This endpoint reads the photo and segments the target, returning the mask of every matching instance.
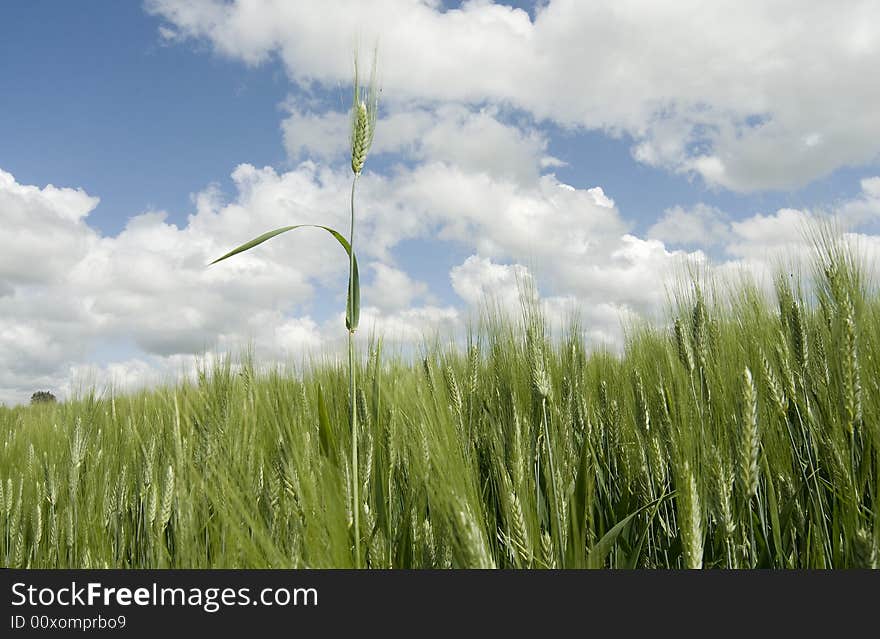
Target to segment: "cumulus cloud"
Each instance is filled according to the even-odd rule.
[[[100,201],[79,189],[60,188],[50,185],[43,188],[18,184],[12,175],[0,169],[0,210],[2,214],[4,245],[0,257],[0,288],[8,293],[14,285],[40,284],[64,272],[89,250],[94,237],[84,220]],[[41,256],[36,261],[32,256]]]
[[[134,216],[116,236],[105,236],[87,224],[87,216],[98,200],[78,190],[24,186],[5,173],[0,195],[14,219],[12,245],[39,233],[55,243],[30,249],[55,256],[60,263],[37,275],[22,273],[21,262],[33,263],[32,253],[1,264],[0,281],[9,283],[0,300],[0,359],[7,363],[0,379],[4,401],[20,401],[36,387],[65,388],[73,371],[93,359],[92,354],[105,343],[128,343],[137,351],[133,356],[99,365],[96,376],[127,387],[124,376],[145,380],[145,365],[161,372],[206,352],[236,351],[250,342],[260,353],[283,358],[340,347],[347,259],[338,244],[318,230],[303,230],[278,238],[232,260],[206,269],[207,262],[259,232],[290,223],[321,223],[344,228],[350,175],[310,161],[286,173],[242,164],[231,174],[237,195],[226,202],[210,187],[195,198],[195,210],[181,227],[169,222],[165,212],[150,211]],[[649,278],[659,286],[661,267],[673,256],[658,243],[627,236],[628,224],[600,188],[581,190],[562,184],[549,174],[525,186],[512,178],[469,172],[449,163],[434,162],[399,168],[389,176],[364,174],[359,231],[364,290],[363,331],[383,333],[388,339],[411,343],[434,331],[455,331],[463,326],[469,309],[490,290],[501,291],[511,306],[516,294],[513,274],[532,275],[508,263],[522,258],[541,265],[543,275],[557,283],[547,294],[560,310],[570,299],[645,308],[655,295],[635,291]],[[475,256],[452,269],[450,282],[465,307],[438,304],[429,287],[394,265],[394,247],[411,238],[441,238],[470,248]],[[324,321],[312,318],[318,290],[331,292],[323,304],[333,315]]]
[[[870,81],[880,63],[880,7],[871,0],[849,0],[843,4],[822,2],[698,2],[657,3],[646,0],[611,0],[596,2],[552,0],[537,8],[534,21],[522,10],[485,1],[464,2],[459,9],[443,10],[439,3],[408,0],[379,0],[369,3],[323,0],[311,10],[304,3],[201,0],[149,0],[147,7],[174,28],[175,37],[206,39],[220,53],[256,65],[277,54],[294,80],[306,86],[315,81],[329,87],[349,80],[354,35],[380,39],[383,86],[388,100],[514,105],[540,120],[628,135],[633,140],[633,156],[643,163],[700,176],[707,184],[743,192],[797,187],[838,168],[872,162],[880,152],[880,111],[870,107],[880,102],[880,83]]]
[[[682,245],[712,249],[715,260],[706,262],[709,272],[721,278],[735,281],[747,274],[767,292],[771,292],[773,277],[780,268],[791,269],[806,275],[811,274],[817,239],[830,228],[839,234],[840,239],[854,250],[870,278],[880,276],[880,237],[876,233],[876,224],[880,217],[880,178],[871,177],[861,180],[859,194],[830,209],[801,209],[783,208],[771,213],[758,213],[736,220],[716,208],[701,204],[688,209],[673,207],[649,230],[649,234],[671,246]]]
[[[391,312],[383,312],[378,308],[370,306],[362,308],[360,323],[361,332],[368,335],[381,335],[384,341],[400,344],[416,345],[434,336],[445,338],[454,337],[462,327],[465,318],[459,309],[451,306],[444,307],[429,305],[401,309]]]
[[[0,219],[2,223],[4,244],[0,257],[0,363],[0,400],[20,387],[24,379],[34,390],[50,386],[59,363],[83,355],[84,350],[72,325],[81,321],[87,312],[81,299],[52,290],[51,284],[63,276],[94,247],[97,238],[83,220],[99,201],[80,190],[47,186],[43,188],[18,184],[12,175],[0,169]]]
[[[565,164],[546,153],[548,143],[546,136],[531,128],[526,129],[502,121],[498,108],[472,109],[460,104],[444,104],[431,107],[393,106],[391,113],[379,120],[371,154],[387,153],[404,154],[410,161],[447,163],[467,172],[483,172],[493,176],[521,182],[532,182],[538,177],[539,169]],[[289,100],[287,106],[290,114],[281,125],[288,155],[294,159],[319,158],[329,162],[351,152],[347,141],[350,129],[349,114],[340,112],[310,112],[299,107],[295,101]]]
[[[509,264],[497,263],[491,259],[473,255],[451,270],[450,276],[454,290],[468,306],[471,318],[478,311],[500,312],[515,321],[522,317],[524,296],[535,294],[542,313],[551,331],[557,335],[572,327],[572,321],[577,320],[591,346],[603,346],[619,349],[623,346],[625,326],[639,315],[625,304],[613,298],[598,296],[601,301],[583,305],[582,299],[573,294],[547,295],[542,292],[534,275],[528,267],[518,263]]]
[[[778,255],[793,248],[808,244],[809,239],[807,235],[812,217],[809,212],[788,208],[782,209],[771,215],[757,214],[749,218],[731,224],[733,237],[726,248],[727,252],[735,257],[760,259],[770,254]]]
[[[699,203],[687,209],[680,206],[675,206],[664,211],[664,215],[648,229],[648,236],[673,246],[694,246],[707,248],[718,245],[727,240],[730,234],[730,223],[726,214],[716,207],[709,206],[703,203]]]
[[[860,181],[861,191],[858,197],[845,203],[840,207],[838,212],[842,222],[852,227],[858,227],[877,223],[880,219],[880,176],[867,177]]]
[[[810,243],[817,222],[832,221],[839,226],[841,231],[854,231],[875,225],[880,219],[880,177],[866,177],[860,181],[860,192],[854,197],[840,203],[830,210],[805,210],[784,208],[770,214],[760,213],[735,221],[723,211],[715,207],[700,203],[688,208],[677,206],[667,209],[659,220],[649,228],[647,235],[670,246],[686,246],[702,248],[719,248],[731,258],[762,258],[769,254],[785,253],[797,246],[806,248]]]
[[[363,293],[365,298],[371,299],[376,307],[385,310],[398,310],[410,307],[416,301],[425,297],[428,292],[428,285],[424,282],[413,280],[406,272],[382,262],[373,262],[370,266],[373,272],[373,278],[371,284],[364,289]]]
[[[333,160],[347,152],[351,153],[348,138],[350,131],[350,114],[334,111],[316,113],[300,107],[292,101],[288,101],[286,106],[288,113],[281,126],[284,144],[289,157],[295,160],[300,160],[309,158],[327,161]]]
[[[473,255],[450,271],[450,278],[454,289],[458,296],[468,304],[477,307],[485,304],[497,306],[509,312],[514,312],[519,309],[522,287],[533,285],[533,277],[526,267],[520,264],[496,264],[491,259]]]
[[[0,262],[0,281],[7,283],[0,302],[0,401],[24,401],[37,388],[72,390],[75,378],[87,377],[122,388],[172,379],[206,352],[236,352],[251,343],[264,361],[288,361],[309,354],[341,353],[347,259],[338,244],[318,230],[304,230],[280,237],[230,261],[206,269],[208,261],[259,232],[293,222],[345,226],[349,173],[307,161],[287,172],[241,164],[232,174],[235,196],[226,202],[210,187],[195,197],[195,210],[181,226],[170,223],[164,212],[150,211],[134,216],[116,236],[104,236],[86,223],[97,199],[78,190],[20,185],[7,173],[0,174],[0,196],[12,247],[36,236],[55,243],[30,248],[38,253]],[[494,298],[514,314],[519,310],[519,284],[533,284],[541,293],[542,306],[553,324],[561,327],[576,310],[593,342],[620,346],[626,318],[653,316],[664,308],[668,278],[686,261],[712,265],[702,250],[675,250],[656,237],[638,238],[614,201],[599,188],[576,189],[547,174],[526,185],[508,177],[463,171],[453,164],[428,162],[382,175],[366,173],[362,178],[359,232],[364,291],[361,332],[382,334],[390,341],[411,345],[432,334],[454,334],[486,300]],[[717,233],[728,260],[712,267],[721,272],[742,266],[757,271],[773,267],[768,260],[778,250],[806,253],[808,243],[802,228],[812,218],[811,212],[785,209],[728,222],[724,233]],[[395,265],[394,249],[410,238],[453,242],[472,253],[466,260],[449,266],[450,285],[458,300],[439,304],[430,287]],[[876,214],[877,180],[864,180],[860,194],[839,208],[861,216]],[[104,343],[129,343],[136,352],[95,364],[94,354]],[[43,252],[57,260],[30,273],[21,268]],[[855,236],[872,255],[880,255],[877,236]],[[698,209],[697,219],[723,220],[721,214]]]

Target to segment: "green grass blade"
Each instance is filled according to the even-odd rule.
[[[241,245],[217,259],[209,263],[209,266],[213,265],[252,248],[276,236],[299,227],[297,226],[286,226],[263,234],[246,243]]]
[[[659,503],[669,495],[665,495],[640,508],[624,518],[609,530],[591,549],[587,558],[587,567],[594,569],[601,568],[604,564],[605,560],[615,545],[617,539],[631,521],[638,515],[645,510]]]
[[[765,474],[765,483],[767,491],[768,505],[768,509],[770,517],[774,547],[776,566],[778,568],[784,567],[784,557],[782,553],[782,541],[778,503],[771,470],[765,454],[762,459],[762,463]]]
[[[348,257],[351,258],[351,247],[345,237],[335,230],[327,226],[307,224],[282,227],[265,233],[241,245],[210,263],[210,266],[253,248],[274,237],[289,231],[301,228],[317,228],[325,230],[333,236],[345,250]],[[357,260],[354,256],[353,273],[353,304],[351,299],[347,299],[346,314],[346,326],[350,331],[358,327],[360,303],[359,290],[359,277]],[[351,290],[351,286],[346,289]]]
[[[625,565],[629,569],[636,569],[638,566],[638,560],[641,554],[641,550],[650,530],[651,524],[656,516],[663,501],[668,495],[664,495],[655,501],[654,507],[648,517],[643,530],[636,545],[632,550]]]
[[[336,442],[335,433],[331,425],[322,389],[320,382],[317,386],[317,404],[319,427],[319,439],[322,451],[327,458],[336,461]]]

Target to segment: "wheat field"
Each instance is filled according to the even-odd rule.
[[[251,356],[204,366],[194,381],[124,396],[95,392],[60,404],[0,409],[0,557],[5,567],[153,567],[586,568],[877,568],[880,543],[880,299],[850,251],[828,242],[816,250],[814,272],[799,278],[780,272],[771,299],[748,283],[729,289],[689,283],[673,301],[667,325],[632,327],[622,354],[591,348],[577,322],[552,337],[535,301],[526,294],[519,319],[487,311],[462,345],[434,343],[419,357],[390,356],[374,338],[357,357],[358,472],[352,473],[348,368],[327,362],[301,375],[276,369],[262,374]],[[352,474],[358,478],[359,518],[352,513]],[[363,557],[357,558],[353,521],[358,521]]]

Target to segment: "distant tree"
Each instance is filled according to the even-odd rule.
[[[51,392],[47,391],[38,391],[33,393],[30,400],[32,405],[37,404],[54,403],[56,402],[56,398]]]

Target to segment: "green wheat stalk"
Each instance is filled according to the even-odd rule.
[[[376,52],[375,50],[369,84],[365,88],[360,85],[357,56],[354,60],[354,73],[351,130],[351,166],[353,174],[351,193],[351,212],[349,246],[349,299],[355,299],[355,271],[356,267],[354,249],[355,215],[355,192],[357,181],[361,174],[370,148],[372,144],[378,110],[378,95],[376,77]],[[354,349],[354,336],[358,320],[357,311],[353,310],[351,320],[347,325],[348,331],[350,410],[350,417],[352,436],[352,490],[355,545],[355,566],[361,567],[359,515],[360,509],[358,473],[359,462],[358,449],[358,432],[356,403]]]
[[[354,60],[353,97],[351,115],[351,167],[353,174],[350,205],[350,232],[347,240],[341,233],[327,226],[307,224],[287,226],[265,233],[213,261],[211,265],[248,250],[282,233],[301,228],[320,228],[331,234],[347,253],[349,270],[345,324],[348,332],[349,382],[349,410],[352,439],[351,461],[352,469],[351,477],[352,509],[355,555],[355,566],[360,568],[362,558],[360,538],[360,514],[358,468],[359,464],[358,449],[358,433],[356,399],[356,378],[354,336],[358,325],[360,304],[358,267],[354,249],[355,219],[355,191],[373,140],[378,111],[378,90],[376,76],[378,51],[374,50],[373,62],[368,84],[362,87],[358,66],[357,53]]]

